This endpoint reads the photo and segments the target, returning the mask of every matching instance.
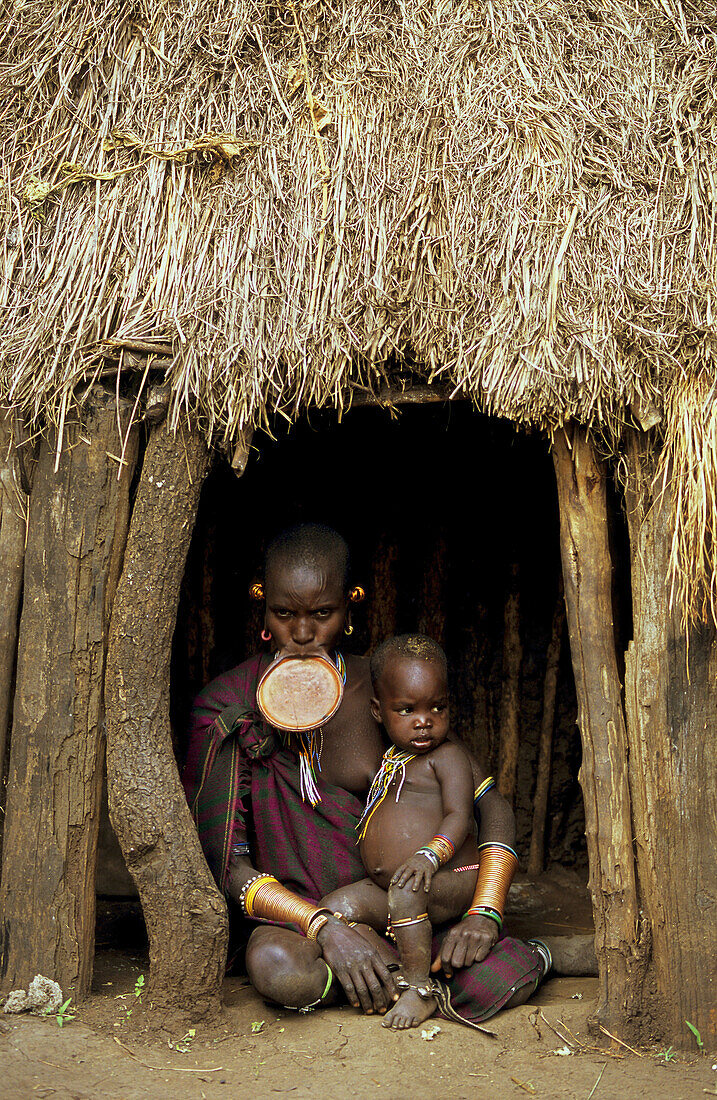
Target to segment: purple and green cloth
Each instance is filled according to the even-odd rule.
[[[265,722],[256,705],[256,685],[271,658],[260,654],[214,680],[197,696],[192,715],[188,753],[182,780],[211,872],[223,891],[232,846],[249,843],[252,862],[258,871],[270,873],[292,891],[312,901],[365,876],[356,839],[356,825],[365,807],[356,796],[317,777],[322,800],[314,807],[301,799],[298,757]],[[477,1023],[497,1013],[518,989],[539,984],[542,975],[541,960],[533,946],[511,937],[502,937],[485,961],[457,971],[449,982],[452,1006],[464,1019]],[[434,955],[440,943],[440,929],[434,940]]]

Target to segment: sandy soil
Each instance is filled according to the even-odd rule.
[[[632,1053],[605,1035],[598,1041],[588,1032],[588,1019],[594,1008],[598,980],[590,978],[552,978],[523,1006],[500,1014],[488,1024],[496,1033],[494,1040],[447,1021],[435,1020],[414,1032],[395,1034],[383,1029],[378,1018],[364,1017],[347,1006],[303,1016],[265,1004],[242,978],[227,978],[224,991],[226,1009],[218,1025],[197,1025],[195,1033],[163,1030],[148,1037],[134,990],[137,979],[146,974],[146,956],[113,950],[98,951],[94,995],[78,1009],[75,1019],[59,1027],[55,1019],[0,1016],[0,1099],[9,1100],[244,1100],[287,1094],[294,1098],[331,1098],[417,1100],[537,1096],[550,1100],[636,1100],[649,1097],[685,1100],[717,1094],[716,1059],[655,1050]],[[583,890],[571,891],[569,882],[561,880],[514,888],[511,894],[511,931],[553,933],[589,930],[590,914]],[[440,1029],[431,1040],[423,1036],[435,1022]]]
[[[637,1056],[605,1038],[605,1049],[598,1048],[586,1029],[596,990],[596,979],[552,979],[527,1005],[501,1014],[491,1023],[497,1038],[490,1039],[449,1022],[437,1021],[440,1030],[430,1042],[420,1031],[397,1035],[349,1008],[336,1008],[306,1016],[276,1010],[262,1002],[243,979],[227,979],[225,1019],[217,1029],[197,1027],[195,1036],[168,1033],[147,1043],[125,1013],[135,1000],[133,986],[142,966],[125,958],[107,961],[112,984],[80,1009],[77,1018],[60,1029],[54,1019],[5,1018],[0,1026],[0,1094],[7,1100],[97,1100],[141,1100],[254,1098],[285,1094],[295,1097],[412,1098],[525,1097],[638,1100],[649,1096],[683,1100],[717,1094],[717,1076],[710,1059],[677,1057],[668,1061],[656,1051]]]

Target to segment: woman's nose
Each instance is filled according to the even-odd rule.
[[[292,637],[294,642],[299,645],[305,645],[312,641],[314,637],[313,621],[309,618],[297,618],[294,623],[294,628],[292,632]]]

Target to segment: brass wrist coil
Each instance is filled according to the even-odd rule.
[[[470,909],[474,909],[479,906],[495,910],[502,918],[508,893],[518,862],[516,855],[505,846],[490,845],[481,849],[479,869],[476,888]]]

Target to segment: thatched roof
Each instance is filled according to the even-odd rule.
[[[5,235],[0,321],[0,398],[61,422],[77,384],[116,367],[106,344],[172,344],[173,416],[187,409],[222,439],[280,407],[290,415],[305,405],[350,403],[355,386],[376,388],[390,371],[441,382],[491,412],[550,428],[573,416],[614,433],[631,410],[648,425],[661,417],[668,439],[684,435],[676,409],[687,408],[704,444],[715,369],[717,158],[717,7],[713,0],[544,0],[435,0],[295,0],[267,6],[250,0],[14,0],[1,46]]]

